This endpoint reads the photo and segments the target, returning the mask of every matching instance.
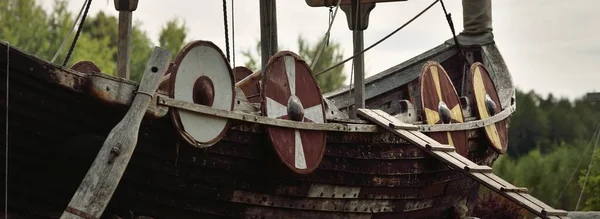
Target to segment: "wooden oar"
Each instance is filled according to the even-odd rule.
[[[150,101],[155,93],[161,78],[168,67],[171,60],[172,54],[168,51],[159,47],[155,47],[146,67],[145,71],[137,92],[130,108],[122,120],[112,129],[78,189],[61,217],[62,219],[73,218],[100,218],[115,191],[132,155],[137,143],[139,127]]]
[[[249,75],[236,83],[235,86],[239,88],[242,88],[248,85],[256,83],[260,80],[262,76],[262,72],[260,71],[256,71],[258,72],[255,72],[250,75]]]
[[[260,80],[262,76],[262,72],[261,71],[257,71],[239,81],[235,84],[236,87],[241,88],[242,88],[248,85],[256,83]],[[160,79],[160,86],[164,86],[165,85],[169,82],[170,78],[170,73],[165,75]]]

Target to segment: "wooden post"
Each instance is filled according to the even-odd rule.
[[[160,80],[168,68],[172,55],[169,51],[156,46],[146,66],[144,74],[130,109],[128,111],[122,120],[112,129],[78,189],[61,217],[62,219],[73,218],[100,218],[112,196],[126,168],[137,143],[139,127],[150,101],[157,90]]]
[[[261,71],[265,67],[270,57],[276,53],[278,49],[277,26],[276,5],[275,0],[260,0],[260,19],[261,41]]]
[[[375,3],[361,3],[357,0],[351,0],[351,5],[344,5],[339,7],[346,13],[349,29],[353,31],[353,39],[354,45],[353,49],[355,55],[364,50],[364,38],[363,32],[368,26],[368,20],[370,12],[375,6]],[[353,63],[354,61],[354,107],[349,114],[350,117],[356,119],[357,115],[356,110],[360,108],[365,108],[365,85],[364,81],[365,77],[364,68],[364,53],[354,58]]]
[[[114,0],[115,9],[119,12],[118,35],[117,67],[117,76],[122,78],[129,79],[130,77],[130,59],[131,49],[132,21],[132,12],[136,10],[138,4],[138,0]]]
[[[236,87],[242,88],[248,85],[258,83],[262,77],[262,72],[260,71],[259,71],[252,73],[253,74],[247,76],[235,84]]]
[[[364,81],[365,77],[364,68],[364,54],[359,55],[353,60],[354,64],[354,103],[355,107],[351,114],[352,118],[358,118],[355,110],[361,108],[365,108],[365,85]],[[353,37],[354,45],[353,49],[355,54],[359,53],[364,49],[364,45],[363,30],[353,30]]]

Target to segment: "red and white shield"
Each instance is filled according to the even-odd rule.
[[[273,118],[306,122],[325,123],[325,109],[319,87],[308,65],[294,53],[287,51],[282,51],[274,55],[266,66],[263,74],[262,93],[262,113],[269,118]],[[268,126],[267,131],[273,146],[283,163],[293,171],[300,174],[308,174],[315,170],[321,162],[325,149],[326,133],[322,131],[306,130]]]

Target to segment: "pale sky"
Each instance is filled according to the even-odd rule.
[[[493,4],[493,23],[496,42],[511,72],[516,86],[527,91],[532,89],[544,95],[551,92],[558,96],[573,98],[581,96],[587,92],[600,91],[600,75],[595,64],[600,62],[600,15],[597,11],[600,7],[600,0],[495,0]],[[176,17],[185,20],[189,29],[188,40],[210,40],[225,52],[222,0],[142,0],[134,14],[134,20],[141,22],[142,27],[156,44],[160,29],[168,20]],[[365,54],[365,61],[367,76],[373,75],[426,51],[451,38],[451,33],[439,3],[414,22]],[[312,44],[327,31],[329,8],[311,8],[302,0],[278,0],[277,5],[278,31],[280,48],[297,52],[297,37],[301,34]],[[371,11],[369,27],[364,33],[365,48],[394,30],[430,4],[434,0],[411,0],[406,2],[380,3]],[[240,52],[253,47],[260,36],[259,1],[237,0],[235,4],[235,45],[236,65],[241,66],[246,60]],[[339,9],[331,33],[331,39],[341,43],[344,51],[344,59],[352,55],[352,34],[347,25],[345,14]],[[446,7],[452,15],[456,30],[462,32],[462,15],[461,0],[445,0]],[[112,0],[94,0],[90,9],[91,15],[102,11],[117,16],[117,12],[114,8]],[[70,0],[69,8],[75,15],[85,0]],[[39,0],[48,9],[54,0]],[[231,0],[228,0],[228,19],[231,23]],[[350,72],[351,62],[345,65],[346,74]]]

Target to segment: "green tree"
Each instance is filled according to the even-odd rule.
[[[517,109],[513,114],[510,121],[508,154],[512,157],[518,157],[522,155],[525,155],[530,151],[538,146],[538,139],[541,139],[546,136],[547,119],[540,109],[537,103],[539,98],[534,92],[524,93],[518,90],[516,91],[516,103]]]
[[[165,26],[162,27],[159,37],[159,43],[160,47],[164,48],[170,51],[175,57],[180,50],[181,50],[185,43],[184,41],[187,36],[187,30],[185,22],[179,23],[180,20],[174,19],[167,22]]]
[[[34,0],[6,0],[0,2],[0,19],[3,23],[0,27],[0,39],[7,41],[12,45],[46,60],[51,60],[54,56],[67,35],[75,20],[75,16],[67,10],[67,0],[54,0],[52,10],[46,11]],[[77,62],[85,60],[94,62],[105,74],[115,75],[118,45],[118,22],[117,18],[100,11],[96,16],[88,16],[83,27],[75,48],[66,67],[70,67]],[[131,80],[139,82],[147,61],[152,51],[152,44],[146,32],[140,29],[141,25],[140,21],[135,21],[133,25],[131,45],[131,58],[130,62]],[[180,24],[178,20],[172,20],[167,22],[160,35],[161,45],[176,54],[183,44],[187,33],[185,23]],[[74,32],[66,41],[53,64],[62,65],[74,37]]]
[[[312,71],[315,74],[343,60],[343,58],[340,43],[330,41],[325,47],[322,52],[317,63]],[[322,93],[325,93],[340,88],[343,84],[346,78],[343,72],[343,65],[333,69],[328,72],[315,77]],[[311,66],[317,53],[321,47],[322,41],[312,45],[308,44],[302,36],[298,36],[298,50],[297,54],[303,59],[304,59],[309,66]],[[260,44],[259,40],[253,50],[247,50],[241,52],[248,60],[245,64],[245,66],[254,71],[258,70],[260,63]]]
[[[582,156],[589,152],[588,142],[579,141],[568,144],[558,145],[553,146],[554,150],[543,155],[538,148],[534,149],[525,155],[516,159],[506,156],[500,157],[494,164],[494,173],[517,186],[523,186],[529,188],[529,193],[544,202],[556,208],[571,210],[575,208],[577,200],[581,187],[576,181],[582,174],[580,170],[576,172],[578,163],[581,161],[579,170],[585,169],[590,160],[590,156]]]
[[[71,14],[66,9],[66,2],[55,0],[53,6],[53,11],[49,14],[34,0],[5,0],[0,2],[0,19],[3,23],[0,27],[0,39],[9,42],[10,44],[35,55],[43,59],[50,60],[58,49],[64,37],[68,32],[73,22],[70,18]]]
[[[584,194],[585,194],[578,210],[591,211],[596,211],[600,210],[600,149],[596,149],[593,155],[594,162],[590,169],[590,173],[587,177],[587,168],[581,171],[581,175],[579,179],[579,185],[583,186],[585,183]]]
[[[253,51],[250,49],[242,51],[242,55],[246,57],[248,59],[244,65],[246,67],[254,72],[258,70],[260,70],[259,69],[261,65],[260,61],[261,51],[261,45],[260,40],[257,40]]]
[[[103,66],[99,65],[103,61],[99,59],[106,57],[95,57],[88,59],[79,59],[77,56],[72,59],[74,64],[76,61],[87,60],[92,61],[98,65],[103,72],[112,75],[116,75],[116,66],[118,46],[118,20],[116,17],[106,14],[103,12],[99,12],[96,16],[87,18],[83,30],[83,35],[89,35],[93,41],[102,41],[106,38],[108,38],[108,45],[114,53],[111,53],[109,61],[111,63]],[[141,30],[141,22],[137,21],[133,23],[132,28],[130,71],[130,79],[139,82],[147,61],[152,51],[152,44],[145,31]],[[107,54],[99,56],[109,56]],[[78,48],[80,43],[79,41],[77,46]]]
[[[340,43],[334,42],[323,42],[323,38],[320,39],[316,45],[309,45],[302,37],[298,37],[299,56],[306,60],[310,67],[317,60],[313,60],[316,56],[323,44],[323,43],[327,44],[323,49],[317,62],[313,69],[313,73],[317,73],[322,71],[343,60],[343,51],[341,51]],[[326,93],[341,87],[347,77],[343,73],[343,65],[342,65],[316,77],[322,93]]]

